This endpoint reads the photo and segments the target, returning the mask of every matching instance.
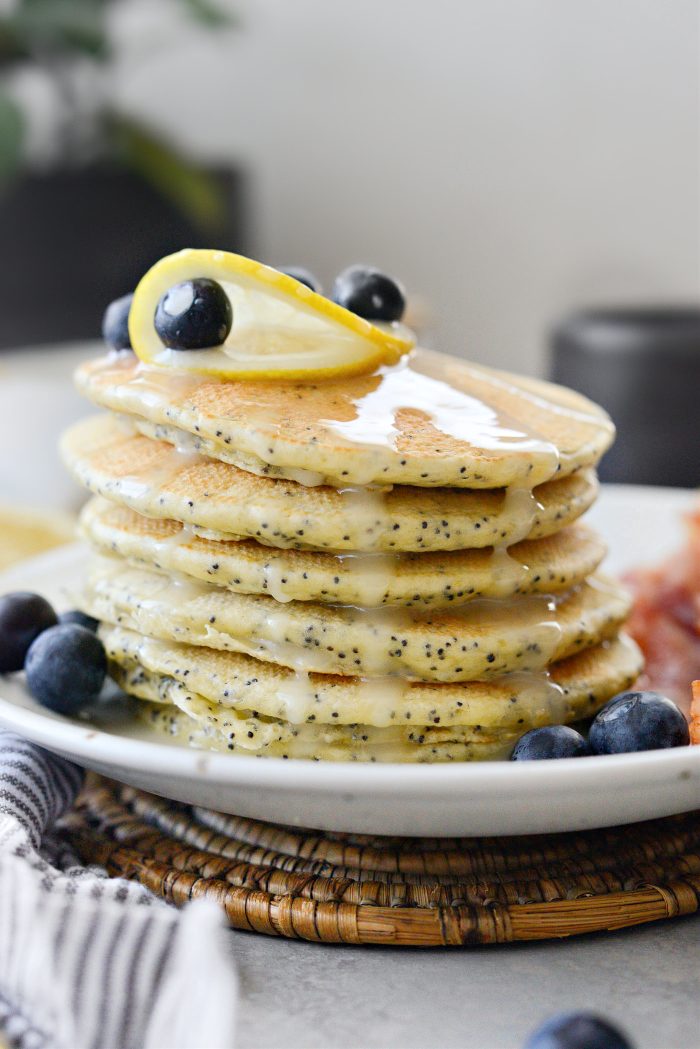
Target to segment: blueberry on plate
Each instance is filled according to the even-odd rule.
[[[59,613],[58,622],[62,624],[70,623],[78,625],[94,632],[96,632],[100,622],[95,618],[77,609],[73,609]]]
[[[73,623],[64,623],[52,627],[40,634],[29,648],[25,663],[27,684],[32,694],[43,706],[62,714],[72,715],[97,698],[105,681],[107,662],[104,646],[94,632]]]
[[[46,599],[37,594],[28,592],[11,592],[0,597],[0,673],[14,672],[22,669],[28,649],[36,637],[43,631],[57,623],[57,618],[54,609]]]
[[[525,733],[517,742],[511,754],[511,761],[536,760],[543,760],[585,756],[590,754],[589,746],[583,736],[575,730],[567,726],[561,725],[554,725],[533,729]]]
[[[158,302],[154,320],[156,332],[166,347],[176,350],[194,350],[218,347],[224,343],[232,327],[233,313],[231,304],[222,286],[216,281],[206,278],[198,278],[179,283],[168,290]]]
[[[105,311],[102,322],[102,336],[109,346],[116,350],[132,349],[128,327],[129,314],[133,298],[133,292],[111,302]]]
[[[627,691],[616,696],[605,705],[593,720],[589,733],[589,744],[593,753],[598,754],[628,753],[689,745],[689,728],[686,718],[674,702],[660,694],[652,691]]]
[[[405,310],[405,294],[401,285],[390,277],[371,267],[356,265],[346,269],[338,275],[333,286],[332,297],[333,301],[361,317],[373,321],[391,322],[400,320]]]
[[[586,1012],[555,1014],[533,1033],[525,1044],[524,1049],[633,1049],[632,1045],[619,1029],[608,1021],[593,1013]]]
[[[281,272],[293,278],[306,286],[311,290],[320,294],[322,291],[322,286],[315,276],[306,268],[298,266],[291,266],[287,267],[279,267]]]

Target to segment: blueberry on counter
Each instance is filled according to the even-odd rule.
[[[78,625],[94,632],[96,632],[99,625],[99,621],[93,617],[77,609],[72,609],[59,614],[58,618],[58,622],[62,624],[70,623]]]
[[[51,627],[38,636],[29,649],[25,663],[27,684],[32,694],[43,706],[62,714],[72,715],[97,698],[105,681],[107,664],[104,646],[94,632],[73,623],[64,623]]]
[[[198,278],[179,283],[168,290],[158,302],[154,320],[156,332],[165,346],[175,350],[194,350],[218,347],[224,343],[232,327],[233,313],[231,304],[222,286],[216,281],[206,278]]]
[[[633,1049],[632,1045],[618,1028],[595,1013],[582,1012],[554,1015],[533,1033],[525,1044],[524,1049]]]
[[[626,753],[684,746],[689,744],[689,728],[686,718],[676,704],[666,697],[653,691],[628,691],[619,694],[608,702],[593,720],[589,733],[589,744],[594,754]]]
[[[339,274],[334,283],[332,294],[333,301],[361,317],[373,321],[391,322],[400,320],[405,310],[405,295],[401,285],[390,277],[371,267],[356,265],[348,268]]]
[[[533,729],[524,734],[517,742],[511,754],[510,760],[514,761],[535,760],[543,760],[585,756],[591,753],[589,747],[583,736],[575,730],[567,726],[561,725],[553,725]]]
[[[49,602],[38,594],[27,592],[11,592],[0,597],[0,674],[21,670],[28,650],[33,641],[43,631],[57,623],[57,616]]]
[[[291,266],[287,267],[279,267],[281,272],[293,278],[306,286],[311,290],[320,294],[322,291],[322,286],[315,276],[306,268],[298,266]]]
[[[133,298],[133,292],[111,302],[105,311],[102,322],[102,336],[111,348],[117,350],[132,349],[128,327],[129,314]]]

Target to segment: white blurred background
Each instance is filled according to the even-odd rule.
[[[435,342],[450,352],[530,373],[544,370],[545,332],[553,319],[579,304],[695,299],[700,289],[700,10],[696,0],[359,0],[346,4],[317,0],[235,0],[241,30],[221,41],[201,40],[195,75],[189,41],[176,36],[145,65],[129,61],[158,30],[159,3],[141,0],[120,12],[119,32],[126,48],[117,88],[126,106],[147,115],[199,156],[243,163],[249,171],[254,247],[268,262],[306,264],[328,283],[347,262],[368,261],[396,274],[428,303]]]

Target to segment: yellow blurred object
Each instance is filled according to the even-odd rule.
[[[398,323],[373,323],[349,311],[286,274],[248,258],[228,252],[200,249],[185,249],[160,260],[144,276],[136,289],[129,319],[130,340],[135,352],[144,363],[227,379],[274,380],[310,380],[343,377],[372,371],[383,364],[395,364],[416,342],[409,329]],[[159,299],[180,282],[204,278],[214,280],[223,286],[233,308],[233,326],[222,347],[194,350],[177,350],[164,347],[155,329],[154,318]]]
[[[4,570],[22,560],[50,549],[73,541],[76,537],[76,523],[73,517],[52,509],[44,511],[0,505],[0,570]]]

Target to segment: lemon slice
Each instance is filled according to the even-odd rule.
[[[371,371],[380,365],[395,363],[416,341],[409,329],[398,323],[374,324],[336,304],[291,277],[261,263],[233,253],[200,249],[185,249],[158,261],[143,277],[135,292],[129,319],[130,340],[135,353],[144,363],[228,379],[309,379],[339,377]],[[229,336],[220,347],[196,350],[177,350],[164,347],[155,329],[154,318],[159,299],[177,283],[198,278],[213,279],[223,286],[233,308],[233,323]]]

